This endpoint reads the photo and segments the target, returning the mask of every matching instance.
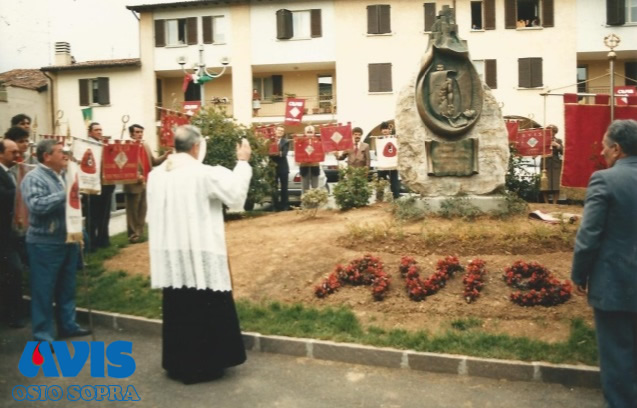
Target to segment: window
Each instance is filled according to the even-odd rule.
[[[202,19],[203,41],[204,44],[226,44],[226,21],[224,16],[203,16]]]
[[[432,27],[436,19],[436,2],[429,2],[424,4],[424,32],[431,32]]]
[[[626,23],[637,23],[637,0],[624,0],[626,1],[626,5],[625,16]]]
[[[278,102],[283,101],[283,80],[281,75],[273,75],[273,76],[253,78],[253,89],[256,89],[260,96],[262,102]]]
[[[497,78],[496,59],[488,59],[486,60],[472,60],[473,64],[482,82],[486,83],[491,89],[497,89]]]
[[[578,66],[577,69],[577,92],[580,93],[586,93],[587,91],[587,83],[580,83],[587,80],[588,78],[588,70],[587,66]]]
[[[110,103],[109,78],[105,77],[97,77],[99,78],[85,79],[79,79],[79,86],[80,106],[103,105],[109,105]]]
[[[535,88],[543,86],[542,71],[542,58],[518,58],[519,74],[519,80],[518,87],[523,88]]]
[[[554,0],[505,0],[505,28],[509,29],[539,27],[554,27]]]
[[[607,24],[613,26],[622,25],[628,23],[637,23],[637,0],[606,0]]]
[[[333,79],[332,75],[318,75],[318,93],[319,97],[318,102],[319,108],[324,110],[328,109],[331,110],[333,103]]]
[[[302,10],[293,11],[281,9],[276,12],[277,24],[277,39],[281,40],[288,39],[306,39],[322,37],[322,15],[320,9]]]
[[[392,63],[377,63],[368,65],[369,77],[369,92],[393,92],[392,83]]]
[[[390,5],[371,5],[367,7],[367,12],[368,34],[384,34],[391,33],[390,12]]]
[[[626,62],[625,65],[625,74],[626,78],[625,85],[630,86],[630,85],[635,86],[637,86],[637,62]]]
[[[186,45],[198,44],[197,21],[197,17],[192,17],[188,18],[165,20],[155,20],[155,46],[157,47]]]
[[[191,80],[188,84],[186,91],[184,94],[184,101],[200,101],[201,99],[201,90],[202,84],[196,84],[192,81]]]
[[[483,30],[483,20],[482,1],[471,1],[471,30]]]
[[[0,102],[8,102],[8,92],[6,86],[2,83],[0,83]]]

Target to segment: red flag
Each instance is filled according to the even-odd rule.
[[[189,83],[193,81],[192,75],[188,74],[186,74],[184,78],[182,86],[182,91],[185,93],[187,91],[189,84]]]
[[[279,147],[276,141],[276,125],[271,125],[267,126],[256,127],[255,133],[261,137],[266,138],[269,144],[268,150],[269,148],[268,155],[278,155],[279,151]]]
[[[300,163],[317,163],[323,161],[325,158],[323,147],[320,136],[314,136],[310,138],[306,136],[299,136],[294,139],[295,162]]]
[[[517,121],[505,121],[505,124],[507,129],[509,141],[511,143],[515,143],[516,141],[517,135],[519,128],[519,122]]]
[[[162,125],[162,128],[160,136],[160,145],[164,147],[174,147],[174,133],[177,127],[183,125],[189,124],[190,120],[188,116],[172,113],[168,111],[162,111],[161,121]]]
[[[511,144],[513,144],[518,153],[519,156],[527,156],[550,155],[552,152],[551,147],[552,137],[552,133],[550,129],[545,130],[541,129],[532,129],[518,130],[514,139],[513,140],[509,139]]]
[[[121,183],[123,184],[138,183],[140,152],[143,148],[140,143],[128,141],[122,142],[116,139],[114,142],[104,146],[103,153],[103,184],[116,184]]]
[[[341,151],[350,150],[354,147],[353,143],[351,123],[345,125],[327,126],[320,129],[321,140],[323,144],[324,152],[327,153],[335,151]]]
[[[304,112],[305,100],[297,98],[287,98],[286,101],[285,120],[285,124],[292,125],[301,124]]]

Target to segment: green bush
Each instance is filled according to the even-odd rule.
[[[301,200],[302,213],[309,218],[315,217],[317,212],[319,208],[327,204],[328,200],[328,192],[324,189],[320,188],[312,189],[308,191],[302,195]]]
[[[403,221],[415,221],[423,219],[429,211],[429,206],[424,202],[418,202],[417,196],[410,196],[408,197],[403,197],[392,202],[391,212],[396,219]]]
[[[527,202],[538,202],[540,182],[540,174],[535,174],[523,176],[525,174],[526,170],[523,164],[523,157],[517,155],[517,151],[514,147],[510,147],[510,155],[507,172],[505,176],[505,184],[506,190],[515,194]]]
[[[452,197],[441,201],[439,214],[444,218],[461,218],[468,221],[472,221],[483,214],[481,210],[470,202],[467,198],[457,197]]]
[[[527,202],[513,192],[508,191],[503,194],[503,196],[505,199],[504,207],[498,210],[492,212],[491,215],[496,218],[506,219],[517,215],[521,215],[525,214],[529,212],[529,206]]]
[[[220,165],[232,170],[236,164],[236,144],[243,138],[247,139],[252,149],[252,154],[249,162],[253,170],[246,205],[248,209],[254,204],[271,195],[274,182],[274,174],[273,167],[269,165],[267,150],[264,139],[255,135],[253,131],[238,123],[232,118],[228,116],[221,107],[211,106],[200,110],[197,115],[192,118],[191,123],[200,128],[202,133],[207,139],[207,150],[204,163],[210,165]]]
[[[339,181],[334,188],[334,197],[337,205],[343,210],[365,206],[367,205],[372,192],[367,179],[367,168],[362,168],[348,167],[339,171]]]

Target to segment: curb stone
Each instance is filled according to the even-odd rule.
[[[528,362],[482,358],[467,356],[384,348],[348,343],[339,343],[330,341],[269,335],[251,332],[243,332],[242,336],[246,350],[272,353],[355,364],[407,369],[430,372],[502,379],[514,381],[528,381],[560,384],[571,387],[601,388],[599,368],[585,365],[553,364],[542,362]],[[162,335],[162,320],[92,310],[92,318],[94,326],[155,336]],[[88,309],[77,308],[78,321],[88,323]]]

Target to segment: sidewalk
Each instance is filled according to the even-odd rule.
[[[89,362],[77,378],[44,378],[41,374],[33,379],[22,377],[17,367],[25,342],[30,339],[30,329],[12,330],[2,327],[0,331],[0,407],[98,407],[120,406],[133,407],[207,407],[221,408],[232,407],[294,408],[345,407],[412,408],[435,407],[564,407],[589,408],[604,406],[600,389],[573,388],[547,383],[497,380],[466,376],[437,374],[405,369],[367,366],[249,351],[247,363],[229,370],[224,378],[218,381],[188,386],[168,379],[161,367],[161,338],[155,335],[143,334],[133,329],[114,330],[97,327],[96,340],[108,343],[117,340],[132,341],[137,370],[128,379],[90,378]],[[128,385],[133,385],[141,398],[139,402],[79,401],[71,403],[65,399],[55,402],[15,402],[11,395],[11,389],[17,384],[60,385],[66,392],[68,385],[120,385],[125,390]],[[89,341],[89,337],[78,339]]]

